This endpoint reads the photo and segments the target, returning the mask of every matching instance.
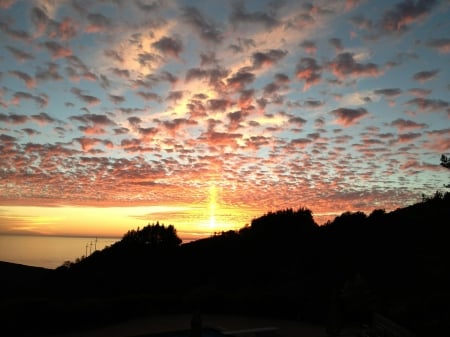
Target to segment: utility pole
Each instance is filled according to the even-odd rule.
[[[88,244],[86,244],[85,258],[86,256],[87,258],[87,252]]]
[[[92,253],[92,246],[93,244],[91,240],[90,245],[90,256]]]
[[[95,245],[94,252],[97,251],[96,245],[98,240],[97,239],[96,237],[95,241]]]

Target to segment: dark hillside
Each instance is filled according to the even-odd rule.
[[[155,224],[126,233],[121,241],[78,262],[63,266],[52,272],[33,296],[17,298],[15,310],[6,310],[7,302],[2,303],[2,317],[8,321],[4,326],[17,329],[16,321],[27,317],[34,325],[21,326],[18,332],[43,331],[63,331],[69,326],[86,327],[95,326],[137,315],[200,311],[212,313],[259,315],[298,319],[328,325],[331,332],[337,332],[344,326],[358,326],[371,323],[372,312],[378,312],[420,335],[443,337],[450,327],[450,285],[449,244],[450,194],[438,194],[414,205],[388,213],[377,209],[370,214],[345,212],[324,226],[318,226],[308,209],[276,211],[253,220],[251,225],[238,231],[230,231],[182,245],[173,227]],[[15,285],[16,293],[29,290],[26,284]],[[46,317],[54,318],[51,325]]]

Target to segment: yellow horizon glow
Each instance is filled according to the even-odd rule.
[[[241,228],[250,222],[253,217],[260,215],[259,211],[244,208],[230,207],[219,207],[217,203],[217,188],[213,186],[209,190],[210,196],[207,204],[191,206],[187,205],[171,206],[140,206],[108,207],[82,206],[60,206],[56,207],[44,206],[0,206],[0,234],[46,235],[57,236],[122,237],[127,231],[158,222],[165,225],[174,225],[181,239],[189,241],[198,238],[207,237],[219,231],[234,230]]]
[[[210,228],[213,229],[216,227],[215,214],[217,199],[217,190],[215,185],[213,184],[212,184],[209,189],[209,199],[210,221]]]

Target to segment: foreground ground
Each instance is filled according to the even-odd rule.
[[[53,335],[50,337],[121,337],[138,336],[155,333],[178,330],[186,330],[190,328],[191,315],[185,315],[159,316],[143,317],[100,328],[87,331],[69,333],[58,335]],[[217,315],[203,315],[202,319],[204,327],[214,328],[223,331],[227,331],[268,327],[275,327],[279,328],[277,336],[284,337],[327,337],[324,327],[307,324],[295,321],[272,319],[267,319],[258,317],[248,317]]]

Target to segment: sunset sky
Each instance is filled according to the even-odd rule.
[[[263,213],[289,207],[309,207],[319,224],[347,210],[370,212],[378,207],[390,210],[419,201],[422,193],[430,194],[449,182],[448,171],[439,166],[440,155],[450,153],[450,1],[414,0],[392,1],[347,0],[337,1],[238,1],[52,0],[32,1],[0,0],[0,233],[35,233],[55,235],[122,235],[125,231],[157,220],[175,225],[183,238],[191,238],[227,228],[239,228]]]

